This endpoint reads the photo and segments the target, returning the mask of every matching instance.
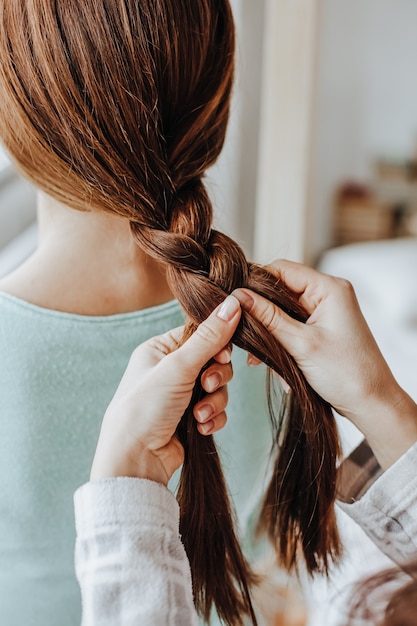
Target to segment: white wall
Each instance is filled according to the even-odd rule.
[[[262,93],[255,238],[255,259],[262,263],[269,263],[278,256],[300,261],[305,259],[306,241],[309,236],[308,221],[310,174],[311,131],[315,81],[315,61],[317,42],[317,21],[319,0],[266,0]]]
[[[231,0],[237,31],[237,64],[234,97],[232,102],[231,115],[225,146],[219,160],[209,173],[208,178],[211,195],[215,206],[216,226],[236,239],[242,245],[247,255],[252,256],[253,250],[254,215],[256,200],[258,158],[260,96],[261,92],[264,17],[265,0]]]
[[[398,157],[409,157],[417,152],[417,0],[322,0],[319,33],[318,68],[312,173],[312,221],[309,252],[313,258],[330,243],[331,201],[334,190],[338,183],[348,178],[365,180],[372,176],[371,165],[372,159],[379,156]]]
[[[28,182],[16,174],[12,174],[0,179],[0,249],[24,230],[36,219],[36,195],[33,186]]]
[[[241,243],[248,256],[262,262],[270,261],[278,256],[288,256],[300,260],[304,257],[305,237],[305,210],[308,193],[311,108],[311,83],[313,79],[317,0],[231,0],[237,29],[237,76],[228,134],[225,147],[219,161],[209,174],[210,189],[216,210],[216,225],[230,234]]]

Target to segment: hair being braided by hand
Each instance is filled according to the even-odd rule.
[[[187,314],[187,335],[236,287],[247,287],[265,296],[298,320],[308,317],[295,296],[266,270],[247,261],[238,244],[212,227],[212,207],[203,182],[204,172],[216,161],[225,140],[234,72],[234,25],[228,0],[37,0],[0,0],[0,127],[3,142],[24,174],[43,190],[74,209],[113,212],[129,220],[135,240],[148,255],[164,264],[172,290]],[[294,568],[303,557],[309,572],[327,571],[331,560],[338,557],[340,546],[333,507],[339,446],[335,423],[330,408],[309,386],[292,358],[258,321],[244,312],[233,342],[258,357],[287,381],[292,390],[288,409],[272,422],[275,465],[261,512],[261,525],[271,538],[285,567]],[[191,564],[195,601],[198,609],[207,619],[214,604],[226,624],[241,624],[244,613],[254,617],[249,591],[254,579],[235,536],[233,516],[213,438],[198,435],[190,409],[184,414],[178,432],[186,452],[178,498],[181,506],[181,532]],[[202,392],[197,384],[194,399]]]
[[[330,561],[339,555],[340,547],[333,506],[336,480],[336,464],[339,448],[337,429],[330,407],[310,387],[293,359],[256,319],[243,312],[241,321],[233,338],[233,343],[258,357],[288,382],[292,391],[288,409],[278,421],[274,420],[273,406],[271,411],[276,459],[273,475],[266,493],[260,519],[260,527],[266,530],[278,550],[281,562],[289,569],[297,567],[298,557],[303,556],[309,572],[327,572]],[[265,268],[247,261],[241,248],[229,237],[190,217],[186,219],[178,208],[173,214],[181,214],[181,220],[171,222],[169,233],[132,226],[140,244],[151,256],[167,263],[172,289],[188,315],[187,335],[191,334],[228,293],[239,287],[246,287],[268,298],[298,320],[305,321],[308,316],[292,292]],[[201,473],[201,481],[207,478],[204,487],[197,489],[194,480],[195,465],[199,465],[207,442],[194,427],[191,409],[183,417],[180,438],[186,449],[186,455],[179,498],[185,529],[183,536],[186,547],[189,534],[188,511],[198,509],[202,514],[199,526],[202,534],[206,526],[203,511],[217,510],[207,505],[207,494],[214,493],[211,471],[206,468],[212,461],[212,443],[208,447],[204,461],[206,474]],[[194,182],[193,196],[206,204],[206,215],[210,204],[202,182]],[[201,504],[195,501],[199,494],[203,494]],[[188,208],[192,202],[188,200],[182,201]],[[223,522],[219,517],[219,534]]]

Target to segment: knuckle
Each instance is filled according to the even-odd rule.
[[[136,347],[135,348],[131,354],[131,360],[135,360],[143,351],[145,349],[148,347],[150,347],[150,344],[151,340],[149,340],[144,343]]]
[[[267,265],[266,268],[269,271],[275,276],[278,278],[282,277],[283,272],[282,267],[282,259],[276,259]]]
[[[152,338],[137,346],[133,351],[130,358],[130,362],[135,363],[141,360],[144,355],[145,354],[152,351],[154,347],[153,338]]]
[[[336,279],[338,287],[343,294],[347,297],[351,298],[355,295],[355,291],[353,286],[351,282],[348,280],[344,278],[338,278]]]
[[[231,363],[229,363],[225,368],[224,375],[223,377],[226,382],[230,382],[232,380],[233,376],[233,367]]]
[[[166,339],[164,336],[158,336],[149,340],[149,347],[156,350],[161,353],[167,355],[170,353],[169,347],[167,346]]]
[[[308,352],[312,355],[316,354],[321,351],[322,343],[319,339],[319,338],[315,336],[311,336],[308,342]]]
[[[214,420],[216,429],[221,429],[226,425],[227,421],[227,416],[226,411],[222,411]]]
[[[259,318],[261,322],[266,329],[271,332],[278,328],[280,319],[279,314],[279,310],[272,304],[267,304],[260,314]]]
[[[221,387],[218,394],[220,403],[223,409],[227,405],[228,399],[228,390],[227,385],[223,385],[225,386]]]
[[[222,381],[226,381],[230,380],[233,372],[231,363],[223,364],[219,364],[215,363],[206,371],[209,375],[212,373],[216,374],[220,377]]]
[[[204,322],[198,326],[195,332],[196,335],[205,342],[209,344],[216,344],[220,341],[221,337],[219,330],[205,322]]]
[[[314,283],[309,284],[306,290],[306,293],[308,296],[312,301],[316,302],[320,301],[320,300],[322,296],[322,290],[321,286],[318,282],[314,282]]]

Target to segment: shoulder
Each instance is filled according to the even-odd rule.
[[[60,294],[67,292],[63,288],[63,280],[52,282],[45,268],[49,267],[53,268],[55,262],[51,261],[42,264],[42,259],[39,259],[38,251],[36,251],[20,265],[9,273],[0,277],[0,294],[5,294],[25,303],[48,309],[55,309],[54,305],[59,299]]]
[[[7,296],[11,296],[22,300],[26,300],[30,301],[31,297],[33,297],[34,281],[26,277],[25,272],[22,272],[20,267],[10,273],[0,278],[0,294],[4,294]]]
[[[6,293],[6,294],[10,293],[10,283],[9,276],[5,276],[7,277],[0,278],[0,293]]]
[[[38,347],[33,354],[34,359],[39,346],[44,344],[46,339],[53,330],[53,321],[50,315],[43,315],[43,309],[32,302],[22,291],[9,288],[9,283],[1,280],[0,285],[0,351],[3,362],[7,356],[7,360],[16,355],[20,354],[22,359],[29,358],[35,347]]]

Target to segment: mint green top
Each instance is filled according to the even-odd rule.
[[[47,310],[0,292],[0,623],[9,626],[79,626],[81,613],[80,596],[74,572],[74,540],[73,492],[88,479],[102,417],[135,347],[150,337],[182,324],[184,314],[176,301],[137,312],[105,317],[82,316]],[[263,472],[259,470],[269,453],[270,434],[265,397],[265,378],[263,368],[248,368],[244,354],[235,348],[233,358],[235,377],[229,388],[228,425],[218,436],[226,473],[240,520],[244,524],[259,499]]]

